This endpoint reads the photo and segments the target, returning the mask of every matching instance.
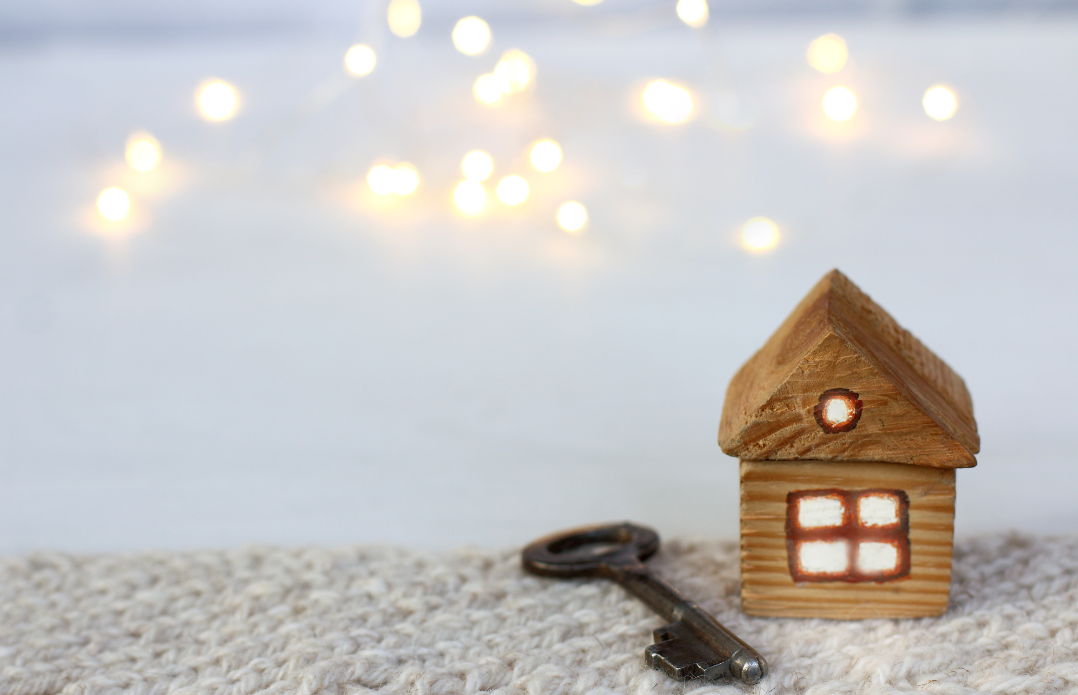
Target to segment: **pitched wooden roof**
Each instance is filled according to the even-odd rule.
[[[840,272],[833,269],[812,290],[760,350],[736,373],[728,388],[719,430],[719,443],[724,453],[749,460],[789,460],[802,459],[897,462],[944,468],[975,466],[979,443],[972,402],[963,380]],[[814,413],[825,390],[848,389],[864,404],[854,427],[846,432],[826,432]]]

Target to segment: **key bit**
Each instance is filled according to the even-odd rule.
[[[577,529],[539,539],[523,550],[523,565],[527,571],[546,577],[572,577],[591,576],[613,579],[672,623],[654,631],[655,643],[645,649],[645,663],[678,680],[705,678],[716,680],[735,680],[747,685],[755,684],[768,673],[767,663],[760,654],[730,632],[709,614],[651,573],[644,563],[659,547],[659,536],[650,529],[626,523]]]
[[[645,661],[651,667],[662,671],[674,678],[682,681],[696,678],[727,679],[730,658],[723,658],[712,649],[701,644],[695,634],[680,620],[654,631],[655,643],[645,649]]]

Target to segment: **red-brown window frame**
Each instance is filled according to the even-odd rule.
[[[795,582],[884,582],[908,577],[910,570],[909,522],[908,516],[909,496],[902,490],[884,489],[849,490],[832,489],[816,489],[791,492],[787,495],[786,539],[790,574]],[[808,541],[831,541],[846,540],[848,555],[847,572],[824,575],[804,572],[798,564],[797,544]],[[797,519],[798,502],[802,497],[837,496],[843,500],[844,510],[843,523],[839,526],[806,529],[799,526]],[[890,572],[866,574],[858,571],[855,564],[856,543],[868,541],[895,544],[898,549],[898,561],[896,569]],[[895,525],[884,527],[869,527],[861,525],[857,510],[860,497],[882,494],[897,496],[899,501],[898,520]]]

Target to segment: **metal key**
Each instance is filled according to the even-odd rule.
[[[601,577],[614,580],[672,623],[654,631],[655,643],[645,649],[645,663],[681,681],[697,678],[738,680],[747,685],[755,684],[768,673],[767,663],[761,655],[730,632],[709,614],[651,573],[643,562],[659,549],[659,537],[653,530],[627,523],[574,529],[542,538],[527,546],[523,552],[523,566],[528,572],[547,577]]]

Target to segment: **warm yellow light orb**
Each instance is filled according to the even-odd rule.
[[[418,174],[415,168],[407,163],[399,165],[393,169],[393,192],[399,195],[408,195],[412,193],[417,189],[419,182]]]
[[[848,59],[848,52],[846,44],[843,38],[835,34],[827,34],[816,39],[810,44],[807,53],[808,62],[815,69],[826,74],[832,74],[841,70],[845,65]]]
[[[854,93],[846,87],[836,87],[829,90],[825,95],[822,104],[825,114],[834,121],[842,122],[850,119],[854,114],[858,105]]]
[[[386,165],[377,165],[370,170],[367,179],[368,184],[372,191],[379,195],[388,195],[394,192],[396,185],[396,176],[393,168]]]
[[[370,74],[374,69],[376,62],[376,55],[373,49],[368,45],[358,44],[351,47],[347,52],[345,58],[345,66],[350,73],[355,76],[364,76]]]
[[[528,198],[530,191],[527,181],[521,177],[516,175],[511,175],[502,179],[499,183],[496,189],[496,194],[499,200],[504,204],[514,206],[522,203]]]
[[[556,169],[559,165],[562,159],[562,151],[559,145],[554,141],[550,139],[544,139],[535,143],[531,149],[530,156],[530,160],[534,168],[541,172],[547,173]]]
[[[491,175],[493,168],[493,161],[489,154],[480,150],[474,150],[465,155],[460,166],[467,180],[482,181],[487,179]]]
[[[492,73],[488,73],[480,76],[473,85],[473,93],[477,100],[485,104],[491,105],[500,101],[504,94],[503,83]]]
[[[97,206],[100,214],[106,219],[112,221],[118,221],[124,218],[128,214],[131,205],[129,195],[123,190],[116,187],[110,187],[102,192],[99,196],[97,202]]]
[[[205,118],[215,121],[227,120],[234,115],[238,105],[238,97],[234,87],[223,81],[213,80],[202,85],[198,92],[197,99],[200,110]]]
[[[953,91],[941,85],[930,87],[925,93],[923,99],[923,106],[927,115],[936,120],[941,121],[951,118],[957,110],[957,99]]]
[[[455,46],[459,51],[467,55],[478,55],[484,53],[489,47],[491,40],[491,31],[489,25],[481,18],[474,16],[470,16],[462,19],[457,22],[452,32],[452,39]]]
[[[393,166],[383,164],[373,167],[368,174],[367,181],[372,191],[383,196],[393,194],[404,196],[413,193],[419,185],[419,177],[415,167],[408,163],[404,163]]]
[[[778,226],[771,220],[765,217],[756,217],[747,221],[742,229],[741,238],[742,245],[747,251],[758,253],[769,251],[778,244],[780,237]]]
[[[422,10],[418,0],[391,0],[387,9],[387,19],[390,30],[399,37],[406,38],[413,36],[420,27],[422,19]]]
[[[526,53],[518,49],[510,49],[503,54],[496,66],[494,72],[495,77],[499,80],[504,93],[513,93],[523,91],[531,81],[535,73],[535,63]]]
[[[707,23],[709,16],[709,12],[707,0],[679,0],[676,6],[676,11],[679,18],[688,25],[694,27],[702,27]]]
[[[456,206],[463,212],[468,215],[479,215],[483,210],[486,203],[486,190],[480,182],[471,180],[466,180],[459,183],[454,190],[453,196]]]
[[[596,5],[602,2],[602,0],[573,0],[576,4],[584,6],[591,6]]]
[[[643,94],[643,102],[646,109],[660,120],[669,123],[682,123],[690,117],[693,109],[693,98],[687,89],[664,80],[655,80],[646,87]]]
[[[564,230],[571,233],[581,233],[588,221],[588,215],[584,206],[580,202],[570,201],[560,206],[557,213],[557,221],[560,227]]]
[[[161,159],[162,154],[158,141],[147,133],[135,133],[128,138],[125,150],[125,157],[130,167],[140,172],[149,172],[156,168]]]

